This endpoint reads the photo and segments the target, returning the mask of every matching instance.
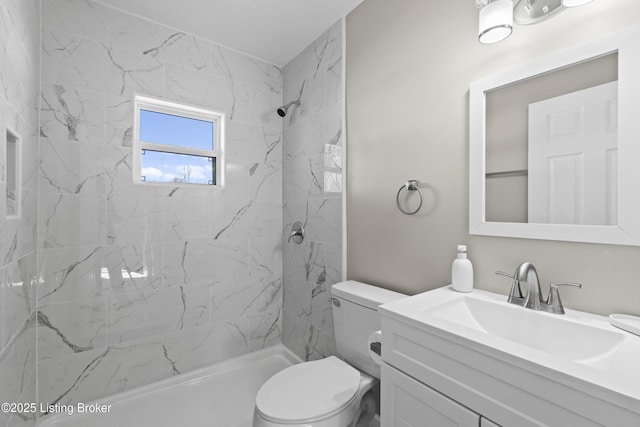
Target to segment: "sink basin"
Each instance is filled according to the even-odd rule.
[[[455,292],[448,286],[382,305],[378,308],[382,318],[382,360],[501,425],[536,426],[546,425],[615,426],[640,426],[640,337],[614,327],[606,317],[564,308],[566,315],[536,311],[507,302],[507,296],[475,289],[470,293]]]
[[[534,371],[542,367],[597,386],[633,397],[634,401],[640,401],[640,337],[613,327],[606,317],[569,309],[564,316],[529,309],[506,302],[507,296],[475,289],[472,293],[455,292],[448,286],[382,305],[379,310],[383,316],[393,317],[426,332],[435,331],[452,337],[458,343],[463,343],[466,348],[480,348],[497,356],[504,355],[515,356],[523,366]]]
[[[617,331],[604,329],[567,319],[563,316],[533,311],[505,302],[465,295],[428,308],[430,316],[469,328],[563,358],[585,364],[602,366],[613,357],[624,340],[624,334]]]

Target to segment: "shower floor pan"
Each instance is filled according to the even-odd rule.
[[[178,426],[201,427],[251,427],[255,398],[259,389],[271,376],[287,367],[300,362],[300,359],[282,345],[272,347],[144,386],[100,399],[93,403],[104,409],[109,408],[107,413],[79,413],[75,411],[72,416],[62,413],[42,418],[36,425],[40,427],[114,427],[119,426],[156,427],[174,427]]]

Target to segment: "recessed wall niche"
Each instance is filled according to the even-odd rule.
[[[6,134],[6,141],[5,152],[6,166],[5,170],[6,174],[5,180],[6,184],[6,210],[7,218],[18,218],[20,215],[20,181],[21,183],[20,174],[21,154],[20,139],[19,135],[8,128]]]

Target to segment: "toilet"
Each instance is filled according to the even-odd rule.
[[[372,390],[380,377],[380,367],[370,356],[368,341],[369,336],[380,328],[381,321],[377,309],[379,305],[406,297],[402,294],[355,281],[347,281],[332,285],[333,317],[337,352],[339,357],[331,356],[324,359],[296,364],[281,371],[265,382],[258,392],[254,410],[253,427],[367,427],[377,411],[377,402]]]

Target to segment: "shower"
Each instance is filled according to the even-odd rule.
[[[300,101],[298,100],[294,100],[282,106],[277,109],[277,114],[281,117],[285,117],[289,108],[293,105],[299,106],[300,105]]]

